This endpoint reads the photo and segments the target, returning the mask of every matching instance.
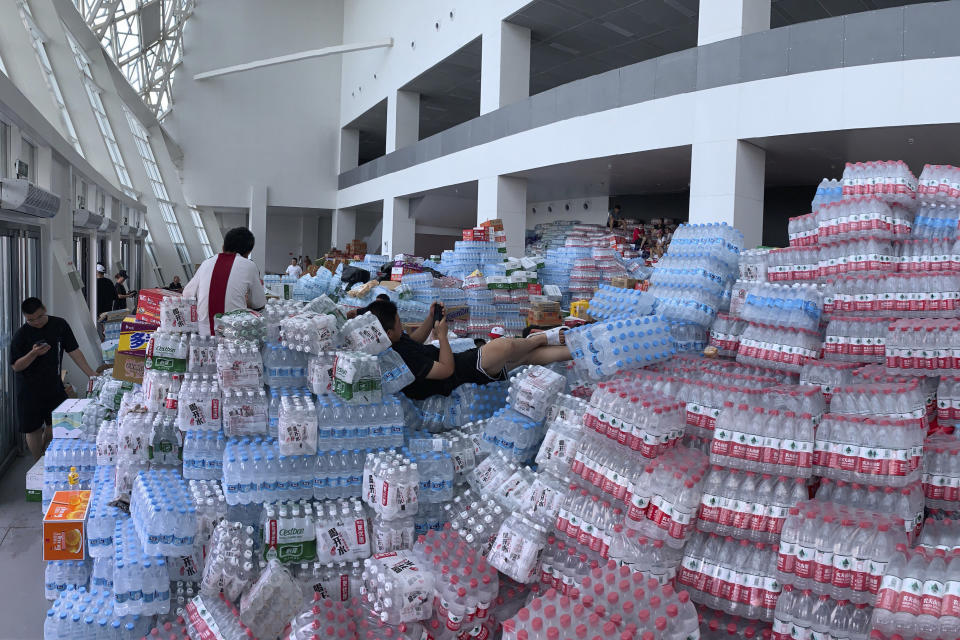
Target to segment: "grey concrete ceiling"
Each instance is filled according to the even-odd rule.
[[[347,128],[356,128],[359,132],[359,165],[368,161],[381,156],[385,153],[386,134],[387,100],[384,99],[347,125]]]
[[[480,85],[482,40],[478,37],[404,86],[403,89],[420,93],[419,139],[423,139],[478,116],[480,108]]]

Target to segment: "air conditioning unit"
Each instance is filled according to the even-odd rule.
[[[40,218],[52,218],[56,216],[60,205],[60,197],[48,191],[37,187],[25,179],[16,179],[0,178],[0,210],[10,211]]]
[[[74,228],[86,229],[91,230],[98,229],[103,222],[103,217],[85,209],[75,209],[73,212],[73,224]]]
[[[119,232],[121,236],[125,237],[129,237],[134,235],[137,230],[133,227],[124,223],[119,226]]]
[[[116,221],[108,217],[104,217],[100,226],[99,227],[99,231],[107,233],[112,233],[118,229],[119,225]]]
[[[135,230],[137,231],[135,236],[137,240],[142,240],[146,238],[148,234],[148,230],[144,228],[139,228]]]

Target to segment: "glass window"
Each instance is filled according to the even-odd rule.
[[[146,129],[126,105],[122,105],[131,131],[135,138],[138,150],[160,210],[161,216],[176,250],[182,266],[188,278],[193,275],[193,263],[181,232],[174,208],[167,191],[154,154],[149,142],[149,135]],[[148,251],[152,254],[152,247],[148,247]]]
[[[0,120],[0,178],[11,176],[11,167],[9,155],[10,133],[9,125]]]
[[[59,110],[67,138],[82,157],[84,154],[71,118],[50,61],[47,55],[45,45],[46,37],[36,24],[26,0],[18,0],[19,11],[25,27],[30,37],[35,54],[55,103]]]
[[[163,276],[162,270],[156,255],[149,229],[145,239],[144,247],[151,264],[151,268],[155,275],[157,286],[163,286],[167,283]]]
[[[8,75],[8,74],[4,65],[2,57],[0,57],[0,72],[4,73],[4,75]]]
[[[120,184],[126,194],[136,199],[138,195],[134,189],[111,124],[108,118],[102,100],[100,88],[94,82],[89,59],[79,44],[69,31],[65,31],[67,39],[81,73],[84,87],[109,154]]]
[[[214,254],[200,214],[199,210],[191,206],[190,209],[192,220],[203,249],[205,258],[212,257]]]
[[[25,177],[32,182],[36,182],[37,170],[36,164],[37,158],[37,147],[25,138],[21,138],[21,149],[20,160],[28,165],[27,175]]]

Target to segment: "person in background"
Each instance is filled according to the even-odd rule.
[[[301,274],[309,273],[309,269],[313,264],[312,259],[306,254],[302,259],[300,264],[301,270]]]
[[[568,348],[562,344],[564,327],[559,327],[524,338],[497,338],[480,347],[453,354],[449,342],[447,321],[442,302],[433,302],[426,318],[412,334],[405,334],[395,303],[377,300],[366,308],[377,318],[391,340],[393,347],[414,374],[415,380],[401,391],[411,399],[418,400],[437,394],[448,395],[461,384],[471,383],[484,384],[507,379],[507,370],[527,364],[546,364],[570,360],[572,356]],[[440,347],[423,344],[432,332],[436,334]]]
[[[611,232],[619,223],[619,221],[621,214],[621,209],[620,205],[614,205],[613,209],[608,212],[608,216],[606,225]]]
[[[127,299],[132,298],[136,296],[136,291],[126,292],[125,283],[128,279],[128,273],[124,270],[120,270],[115,276],[115,290],[117,299],[114,304],[113,310],[122,310],[127,309]]]
[[[258,266],[248,258],[255,245],[255,237],[247,227],[236,227],[227,232],[224,238],[222,252],[205,260],[183,290],[183,295],[197,299],[198,326],[200,335],[208,336],[213,335],[214,319],[217,314],[243,309],[262,310],[266,305],[265,293]]]
[[[171,283],[167,287],[168,290],[176,292],[183,292],[183,286],[179,276],[175,275]]]
[[[96,264],[97,277],[96,282],[96,308],[98,317],[103,313],[114,310],[117,300],[117,292],[115,284],[107,277],[105,267],[101,264]]]
[[[93,377],[106,368],[104,364],[95,372],[87,362],[68,323],[62,318],[48,315],[43,303],[37,297],[30,297],[21,302],[21,311],[25,322],[14,334],[10,344],[10,359],[15,375],[19,426],[35,459],[42,457],[46,447],[52,439],[52,412],[68,397],[60,374],[64,352],[71,358],[86,376]]]
[[[290,263],[286,269],[286,275],[299,279],[303,273],[303,269],[298,265],[298,258],[292,257]]]

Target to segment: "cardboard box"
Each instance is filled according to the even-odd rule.
[[[44,459],[42,456],[28,471],[26,475],[26,488],[25,497],[27,502],[42,502],[42,493],[44,482]]]
[[[82,419],[83,413],[92,402],[94,401],[90,399],[67,399],[58,406],[52,413],[53,438],[80,438],[82,433]]]
[[[138,384],[142,384],[145,367],[145,355],[135,355],[124,353],[118,353],[113,364],[113,378],[117,380]]]
[[[504,227],[502,219],[493,219],[482,222],[480,226],[485,227],[492,227],[496,231],[503,231]]]
[[[80,490],[78,491],[56,491],[43,519],[43,561],[66,560],[85,560],[85,522],[89,506],[90,490]]]
[[[541,296],[531,296],[530,301],[530,309],[528,315],[528,320],[530,324],[540,326],[556,326],[561,323],[560,310],[560,303]]]
[[[179,293],[174,292],[164,289],[141,289],[139,292],[136,313],[136,319],[140,321],[155,322],[158,326],[160,322],[160,303],[163,298],[168,297],[180,297]]]
[[[159,327],[159,323],[139,320],[134,316],[128,316],[122,320],[119,343],[117,349],[117,353],[122,353],[132,355],[146,355],[147,345],[151,334]]]
[[[618,288],[631,289],[635,289],[638,282],[637,279],[624,276],[614,276],[611,280],[611,286]]]

